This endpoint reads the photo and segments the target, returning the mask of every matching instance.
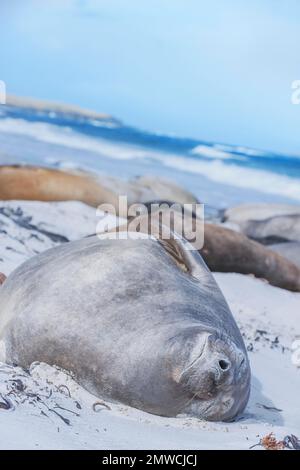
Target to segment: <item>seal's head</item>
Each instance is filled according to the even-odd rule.
[[[203,332],[197,335],[195,342],[182,373],[177,378],[177,382],[184,389],[185,395],[189,397],[182,411],[187,414],[213,421],[230,421],[243,411],[248,401],[250,390],[250,371],[249,362],[245,350],[240,348],[227,337],[216,333]]]

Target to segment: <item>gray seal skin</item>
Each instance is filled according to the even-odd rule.
[[[240,226],[250,221],[260,221],[268,219],[274,217],[279,216],[283,216],[296,214],[300,214],[300,205],[269,203],[254,203],[252,204],[244,204],[226,209],[224,212],[224,221],[228,221],[236,224]]]
[[[249,221],[242,226],[242,231],[249,237],[259,241],[265,244],[272,244],[288,241],[296,241],[300,242],[300,214],[276,216],[264,220],[256,221]]]
[[[112,240],[93,237],[55,247],[34,257],[15,270],[0,287],[0,340],[1,360],[28,368],[33,361],[41,361],[72,371],[80,384],[95,395],[163,416],[174,416],[183,413],[209,420],[231,421],[246,407],[250,389],[250,368],[243,340],[227,304],[212,275],[197,252],[184,250],[184,240],[158,241],[153,239],[141,240]]]

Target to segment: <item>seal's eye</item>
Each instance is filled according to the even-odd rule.
[[[227,363],[227,361],[222,359],[222,360],[219,361],[219,365],[222,370],[226,370],[228,369],[230,365],[228,361]]]

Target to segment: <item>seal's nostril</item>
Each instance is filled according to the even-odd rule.
[[[219,365],[221,369],[225,371],[226,370],[228,369],[230,365],[227,361],[222,359],[222,360],[219,361]]]

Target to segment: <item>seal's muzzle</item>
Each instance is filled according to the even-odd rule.
[[[188,391],[191,398],[190,403],[186,412],[196,414],[200,417],[209,420],[229,421],[245,408],[249,397],[250,370],[247,356],[245,352],[240,349],[228,338],[222,338],[215,334],[206,334],[206,338],[200,338],[203,342],[199,356],[185,369],[181,377],[181,382]]]

